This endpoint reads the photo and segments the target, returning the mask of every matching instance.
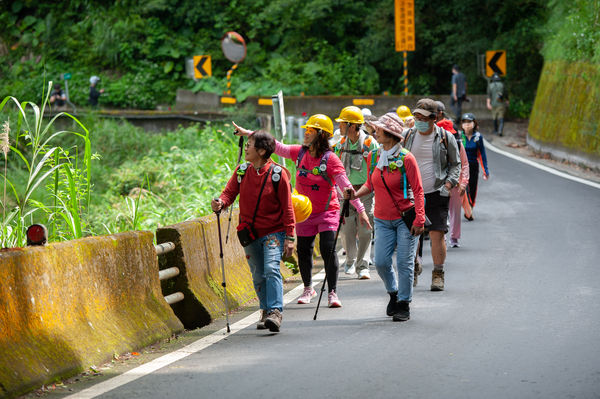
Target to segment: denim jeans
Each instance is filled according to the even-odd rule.
[[[253,279],[253,284],[260,303],[260,308],[269,311],[276,309],[283,312],[283,283],[280,268],[280,262],[282,257],[285,232],[278,232],[269,234],[256,240],[244,249]]]
[[[379,275],[383,281],[387,292],[398,292],[398,300],[410,302],[412,298],[414,274],[414,260],[418,241],[418,237],[412,236],[406,225],[402,219],[386,220],[374,218],[375,232],[375,264]],[[395,249],[397,249],[396,271],[392,263],[392,257]]]

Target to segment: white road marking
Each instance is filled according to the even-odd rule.
[[[68,399],[85,399],[94,398],[149,374],[184,358],[192,354],[199,352],[208,347],[256,323],[261,311],[257,311],[230,326],[231,333],[227,334],[225,328],[221,329],[182,348],[153,360],[140,366],[130,370],[122,374],[66,397]],[[295,300],[302,293],[304,286],[300,284],[284,295],[283,300],[284,306]],[[313,276],[313,286],[322,281],[324,277],[324,270]]]
[[[600,184],[585,179],[570,175],[552,168],[533,161],[500,149],[492,145],[489,141],[485,140],[486,147],[495,152],[518,161],[529,165],[560,177],[567,179],[590,186],[595,188],[600,189]]]

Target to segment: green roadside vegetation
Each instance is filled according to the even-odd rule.
[[[600,99],[600,0],[576,0],[569,2],[553,0],[550,5],[552,11],[546,28],[547,36],[542,53],[545,60],[529,125],[529,136],[539,145],[552,148],[557,148],[596,164],[600,161],[600,117],[597,110]]]
[[[14,98],[5,98],[0,107],[3,123],[3,169],[2,221],[0,235],[0,247],[25,246],[25,230],[31,223],[44,223],[49,229],[49,242],[131,230],[149,230],[209,214],[211,199],[220,192],[233,172],[238,152],[237,137],[232,135],[232,126],[227,123],[196,124],[173,131],[151,134],[122,120],[100,118],[91,113],[80,121],[63,113],[55,120],[41,119],[42,107],[20,103]],[[254,129],[251,117],[237,114],[236,120]],[[10,144],[6,148],[6,137]]]
[[[22,100],[41,102],[40,89],[47,80],[64,85],[59,76],[66,72],[73,74],[68,86],[71,99],[78,107],[87,105],[90,75],[102,77],[100,86],[107,90],[99,99],[102,107],[148,109],[173,105],[177,88],[222,93],[226,88],[226,73],[232,65],[222,54],[219,41],[227,31],[238,31],[247,41],[247,56],[232,75],[233,94],[242,102],[249,95],[272,95],[282,88],[285,95],[340,95],[397,94],[403,91],[402,54],[394,51],[394,0],[244,0],[199,2],[191,0],[155,0],[142,2],[127,0],[96,2],[85,0],[46,2],[25,0],[6,4],[0,11],[0,23],[7,28],[0,32],[0,55],[4,61],[0,67],[0,97],[12,95]],[[543,63],[541,53],[548,11],[546,0],[458,0],[445,2],[415,1],[416,51],[408,53],[409,92],[413,94],[442,94],[450,92],[451,65],[459,64],[467,76],[471,94],[485,93],[486,81],[477,71],[477,56],[488,50],[503,49],[507,51],[507,84],[511,92],[511,109],[516,116],[528,116]],[[211,55],[213,77],[195,82],[185,76],[185,60],[194,55]]]

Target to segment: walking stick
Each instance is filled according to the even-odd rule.
[[[222,280],[223,280],[222,285],[224,289],[224,299],[226,311],[226,316],[227,330],[228,334],[230,332],[230,328],[228,314],[228,308],[229,310],[228,303],[227,292],[225,274],[224,260],[223,251],[222,240],[220,220],[220,211],[215,211],[217,219],[219,238],[220,253],[219,255],[221,260]]]
[[[238,144],[239,148],[237,162],[236,166],[239,165],[241,158],[243,150],[244,142],[244,137],[240,135]],[[227,244],[228,240],[230,229],[232,219],[232,215],[233,205],[232,205],[229,210],[228,224],[226,238],[226,242]]]
[[[338,226],[334,240],[334,243],[331,251],[329,255],[329,260],[328,264],[332,264],[330,263],[333,262],[333,257],[335,253],[337,241],[341,227],[344,221],[344,217],[349,217],[349,199],[345,199],[343,203],[342,209],[340,214],[340,218]],[[317,320],[317,315],[327,279],[327,268],[325,265],[325,277],[321,288],[319,297],[313,320]]]

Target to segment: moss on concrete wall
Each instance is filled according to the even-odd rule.
[[[158,277],[158,264],[151,232],[128,232],[110,236],[95,237],[0,253],[0,397],[10,397],[52,380],[76,374],[92,365],[109,360],[114,354],[135,350],[169,336],[183,327],[163,298]]]
[[[535,101],[529,124],[529,137],[537,142],[588,158],[600,162],[600,114],[597,109],[600,102],[600,64],[594,64],[579,62],[551,61],[545,63],[541,76]]]

